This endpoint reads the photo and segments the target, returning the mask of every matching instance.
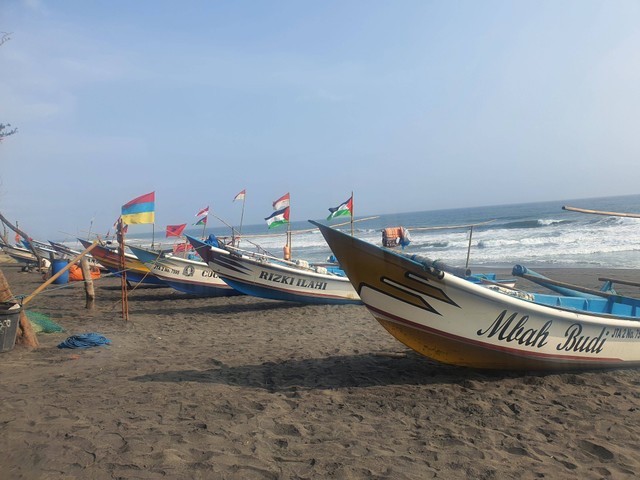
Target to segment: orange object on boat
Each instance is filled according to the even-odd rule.
[[[84,281],[84,277],[81,268],[77,265],[72,265],[69,269],[69,281]],[[94,279],[100,278],[100,271],[98,267],[92,266],[90,269],[91,278]]]
[[[403,248],[411,242],[409,233],[407,229],[403,227],[390,227],[382,230],[382,245],[388,248],[393,248],[397,246],[402,246]]]

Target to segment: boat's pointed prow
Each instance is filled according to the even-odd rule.
[[[211,246],[196,238],[189,235],[184,235],[188,241],[192,246],[196,252],[206,263],[209,259],[208,251]]]

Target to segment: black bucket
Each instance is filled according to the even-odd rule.
[[[0,302],[0,353],[9,351],[13,349],[15,345],[17,330],[20,314],[22,307],[18,303],[12,302]]]

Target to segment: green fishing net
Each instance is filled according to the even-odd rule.
[[[33,328],[36,333],[50,333],[63,332],[64,328],[50,319],[48,315],[41,313],[28,310],[25,310],[25,313]]]

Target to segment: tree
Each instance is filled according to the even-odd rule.
[[[0,122],[0,142],[6,137],[7,137],[16,133],[17,132],[17,128],[16,128],[9,130],[10,124],[1,124]]]
[[[12,126],[9,124],[4,124],[0,123],[0,142],[6,137],[15,134],[17,131],[17,127],[12,130],[7,129]],[[0,46],[11,39],[11,32],[0,32]]]

